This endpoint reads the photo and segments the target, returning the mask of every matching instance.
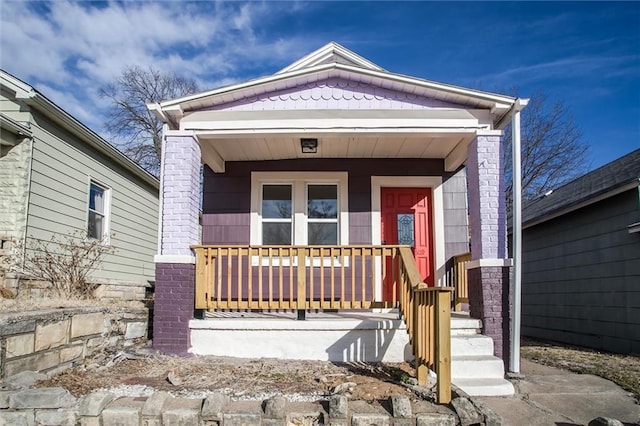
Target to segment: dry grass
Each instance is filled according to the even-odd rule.
[[[582,374],[593,374],[609,380],[617,384],[626,390],[633,393],[636,398],[640,398],[640,357],[636,356],[624,355],[601,352],[591,349],[526,338],[522,342],[521,353],[523,357],[537,363],[564,369]]]

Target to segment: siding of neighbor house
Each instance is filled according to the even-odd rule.
[[[110,240],[116,251],[105,258],[101,268],[92,275],[95,281],[143,283],[154,280],[155,272],[153,257],[157,248],[158,196],[157,190],[137,177],[104,154],[93,148],[37,110],[20,105],[11,98],[11,93],[3,92],[0,98],[0,107],[3,113],[16,121],[30,122],[34,140],[27,139],[2,158],[3,165],[0,179],[3,179],[3,188],[10,192],[13,198],[28,199],[28,213],[26,217],[26,232],[21,232],[19,236],[47,240],[55,233],[62,234],[87,230],[87,211],[89,184],[90,178],[111,190],[109,230],[116,235]],[[19,170],[20,178],[12,177],[11,185],[4,185],[4,176],[13,167],[4,167],[4,163],[18,156],[28,164],[31,155],[31,168],[26,172]],[[23,182],[30,171],[30,182]]]
[[[640,234],[629,234],[627,226],[640,220],[639,196],[638,189],[633,189],[523,230],[522,335],[554,340],[614,352],[640,354]]]
[[[116,235],[111,240],[111,244],[117,250],[106,257],[99,271],[94,272],[93,278],[100,281],[145,282],[154,279],[155,270],[153,259],[157,246],[157,225],[158,211],[157,190],[146,184],[112,160],[81,141],[75,136],[37,111],[32,111],[33,157],[31,176],[31,187],[27,225],[27,236],[39,239],[49,239],[53,233],[67,233],[87,229],[87,212],[89,181],[93,179],[111,190],[109,230]]]
[[[227,162],[225,173],[216,174],[205,166],[203,212],[203,244],[248,244],[250,240],[250,207],[251,171],[348,171],[349,244],[371,244],[371,176],[442,176],[444,181],[453,174],[444,172],[443,160],[385,159],[310,159],[308,160],[285,160],[254,162]]]

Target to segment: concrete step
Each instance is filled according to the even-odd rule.
[[[470,318],[467,316],[463,316],[452,314],[451,321],[451,336],[470,335],[479,334],[481,330],[482,326],[481,320],[477,319]]]
[[[485,378],[489,379],[496,378],[504,378],[504,365],[502,360],[492,355],[481,355],[479,356],[452,356],[451,369],[451,373],[452,379],[465,378]]]
[[[483,335],[477,334],[475,335],[459,335],[451,337],[451,353],[452,357],[471,356],[494,355],[494,346],[492,338]]]
[[[489,379],[485,378],[467,378],[465,379],[456,379],[452,380],[452,383],[470,396],[510,396],[515,394],[515,390],[512,383],[502,378],[493,378]]]

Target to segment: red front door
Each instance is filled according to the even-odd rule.
[[[432,208],[432,192],[430,188],[381,188],[381,237],[383,244],[391,245],[400,244],[413,244],[413,251],[417,266],[424,281],[430,286],[434,285],[432,265],[433,253],[432,245],[433,241]],[[383,293],[386,301],[398,300],[393,297],[393,287],[391,277],[385,277]],[[411,233],[413,233],[413,241],[411,241]],[[390,263],[386,269],[390,271]]]

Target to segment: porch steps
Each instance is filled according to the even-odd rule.
[[[514,386],[508,381],[504,379],[504,364],[501,359],[493,355],[494,347],[492,338],[480,334],[481,326],[481,320],[472,319],[458,314],[453,314],[451,324],[451,350],[452,360],[451,367],[452,383],[463,391],[472,396],[506,396],[515,394]]]

